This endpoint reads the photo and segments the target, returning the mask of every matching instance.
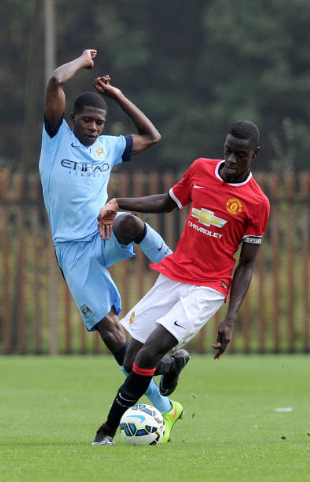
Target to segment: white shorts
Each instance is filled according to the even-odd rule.
[[[183,283],[172,280],[161,274],[160,273],[157,281],[147,294],[139,301],[120,322],[133,338],[140,342],[144,343],[148,337],[159,324],[163,325],[178,341],[178,348],[189,342],[200,330],[206,323],[219,309],[225,301],[224,295],[211,288]]]

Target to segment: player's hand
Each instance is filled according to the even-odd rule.
[[[224,353],[228,345],[232,338],[233,330],[233,324],[228,324],[225,319],[224,321],[220,323],[218,330],[217,342],[212,345],[212,346],[216,351],[215,356],[214,354],[214,359],[219,359]]]
[[[101,77],[97,77],[94,82],[94,86],[98,92],[108,97],[115,98],[121,93],[120,89],[113,87],[110,83],[111,77],[108,75],[106,75]]]
[[[83,57],[85,61],[85,65],[84,67],[88,69],[92,69],[94,67],[94,63],[93,59],[97,56],[97,50],[93,49],[87,49],[83,51],[82,56]]]
[[[111,236],[112,232],[112,226],[117,213],[119,208],[118,204],[116,199],[112,199],[101,209],[97,219],[99,219],[97,223],[100,236],[102,240],[109,240]]]

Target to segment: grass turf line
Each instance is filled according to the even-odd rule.
[[[309,387],[310,371],[309,360],[306,355],[250,356],[225,356],[215,362],[211,356],[194,356],[182,374],[180,383],[172,398],[183,403],[186,415],[173,429],[171,443],[154,447],[128,447],[116,436],[116,445],[111,447],[92,447],[91,443],[98,427],[104,419],[118,387],[123,382],[123,376],[112,357],[0,357],[1,386],[0,391],[1,422],[0,427],[0,481],[37,482],[90,482],[102,479],[112,482],[152,482],[166,480],[170,482],[207,481],[253,482],[304,481],[309,480],[310,460],[310,446]],[[291,412],[279,412],[276,408],[290,408]]]

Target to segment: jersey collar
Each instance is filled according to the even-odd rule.
[[[225,184],[237,187],[243,186],[248,183],[251,179],[252,177],[252,175],[251,170],[246,180],[241,183],[228,183],[224,181],[219,172],[220,166],[226,161],[222,160],[216,165],[215,172],[216,177],[222,182],[225,182]]]

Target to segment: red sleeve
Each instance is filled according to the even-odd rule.
[[[263,201],[259,209],[255,209],[251,215],[248,222],[243,239],[246,243],[247,242],[255,244],[260,244],[262,236],[263,236],[266,230],[270,212],[270,204],[267,197],[262,200]]]
[[[193,169],[193,163],[189,168],[184,174],[182,180],[180,181],[169,190],[170,197],[174,200],[180,210],[193,201],[192,200],[191,189],[191,180]]]

